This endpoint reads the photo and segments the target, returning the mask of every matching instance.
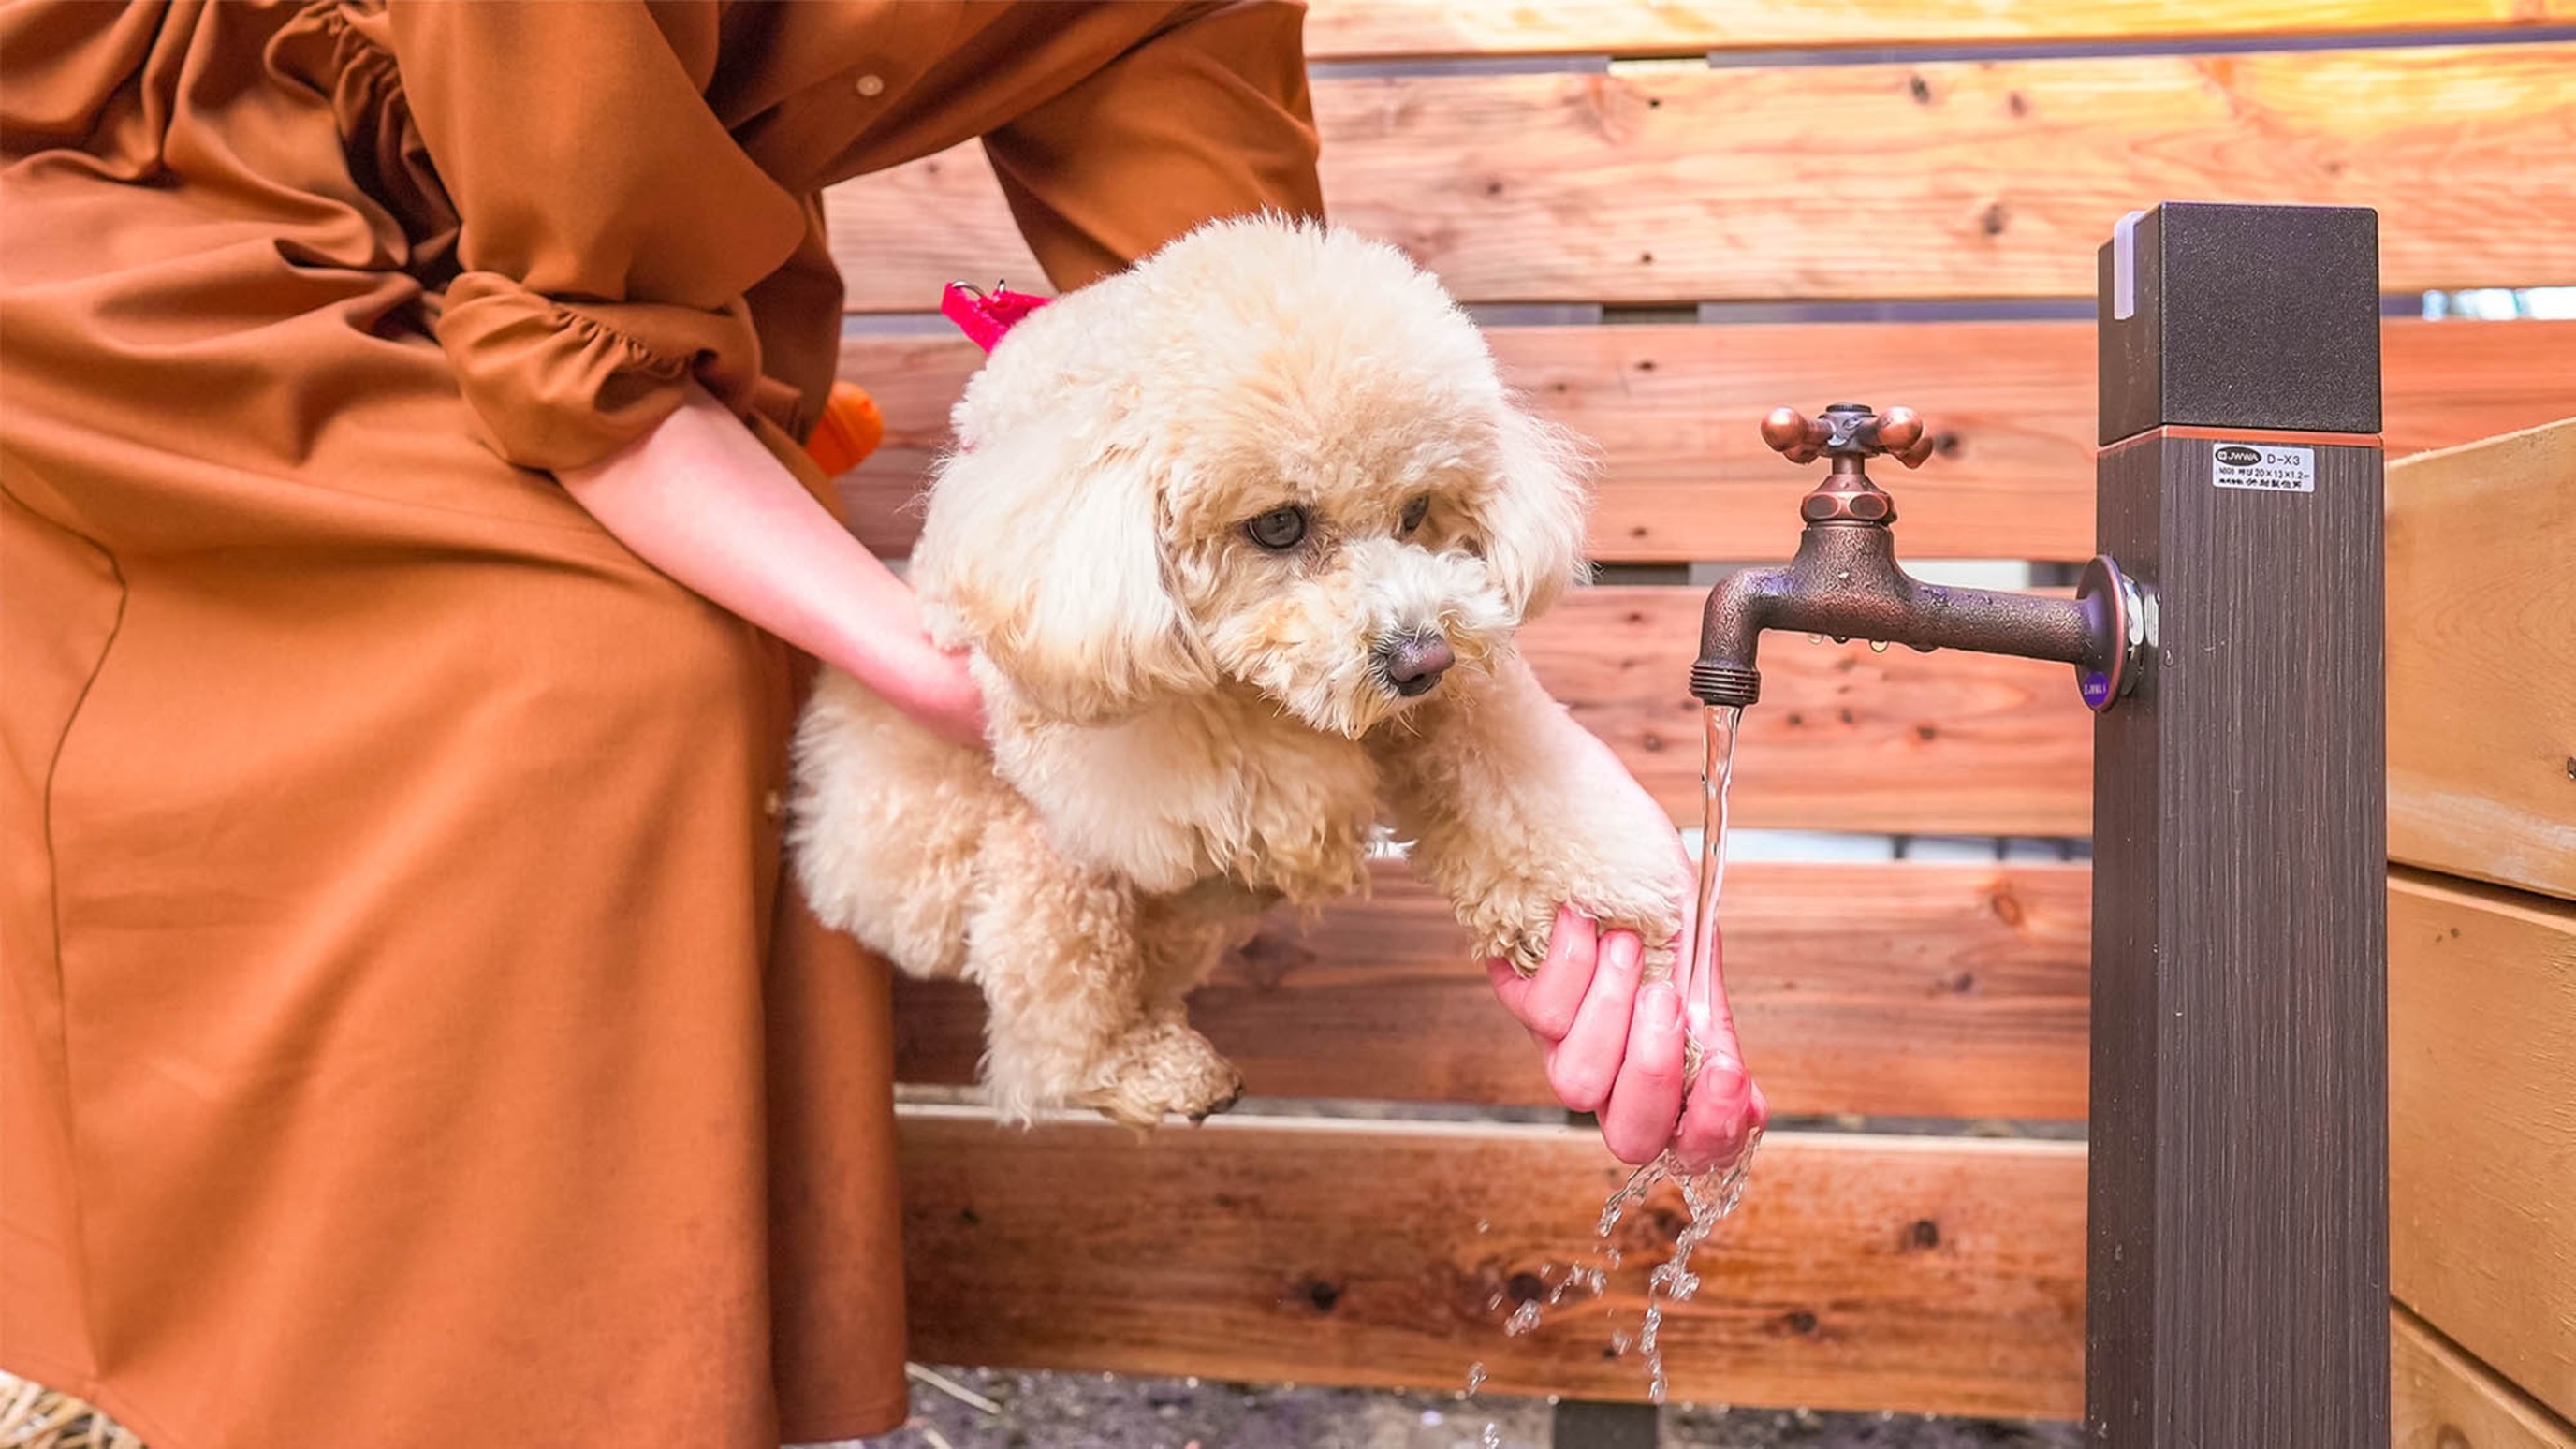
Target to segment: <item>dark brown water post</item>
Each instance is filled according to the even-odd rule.
[[[2100,257],[2099,547],[2155,594],[2154,649],[2136,690],[2097,723],[2087,1395],[2088,1441],[2126,1449],[2346,1449],[2388,1443],[2382,456],[2376,214],[2366,209],[2169,204],[2130,219]]]

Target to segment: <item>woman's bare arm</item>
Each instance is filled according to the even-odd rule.
[[[943,653],[926,636],[917,599],[909,587],[841,526],[733,415],[694,385],[684,406],[648,435],[602,461],[557,475],[576,501],[641,559],[714,603],[860,679],[904,712],[948,739],[979,746],[985,741],[981,698],[960,656]]]

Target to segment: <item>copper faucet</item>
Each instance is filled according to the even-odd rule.
[[[1948,647],[2074,664],[2083,698],[2098,712],[2133,689],[2153,632],[2153,599],[2103,555],[2087,564],[2074,599],[1923,584],[1907,575],[1895,560],[1895,502],[1866,475],[1865,459],[1887,454],[1912,469],[1930,457],[1934,440],[1918,414],[1901,407],[1880,416],[1864,405],[1836,403],[1814,420],[1783,406],[1761,424],[1764,441],[1795,464],[1829,456],[1832,471],[1799,506],[1805,526],[1795,559],[1785,566],[1739,570],[1712,588],[1704,616],[1700,657],[1691,670],[1691,693],[1711,706],[1747,706],[1760,697],[1759,635],[1768,628],[1932,649]]]

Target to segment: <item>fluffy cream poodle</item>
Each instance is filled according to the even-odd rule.
[[[1513,402],[1475,325],[1395,249],[1334,230],[1262,218],[1213,224],[1027,318],[999,344],[954,411],[955,448],[938,465],[912,574],[938,642],[969,652],[990,713],[990,757],[940,741],[844,674],[827,673],[800,727],[792,845],[816,911],[914,975],[974,980],[989,1006],[984,1080],[1005,1119],[1075,1104],[1135,1125],[1223,1110],[1241,1079],[1185,1018],[1184,996],[1272,903],[1310,906],[1365,888],[1371,844],[1391,830],[1486,952],[1535,968],[1561,902],[1660,944],[1676,932],[1688,879],[1669,823],[1600,788],[1600,749],[1543,693],[1514,649],[1514,632],[1579,579],[1584,495],[1569,441]],[[1648,974],[1669,968],[1669,952],[1651,947]]]

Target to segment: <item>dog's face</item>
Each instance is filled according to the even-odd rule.
[[[1433,283],[1389,247],[1268,220],[1205,227],[1123,275],[1066,298],[1020,325],[958,408],[961,450],[943,465],[918,561],[935,628],[977,648],[1040,709],[1078,720],[1112,718],[1162,694],[1247,685],[1314,729],[1354,738],[1440,692],[1447,670],[1482,668],[1578,571],[1582,499],[1568,443],[1506,396],[1480,334]]]
[[[1495,396],[1463,397],[1431,385],[1420,367],[1346,351],[1334,339],[1311,351],[1290,337],[1271,356],[1250,359],[1228,384],[1232,404],[1195,423],[1189,466],[1163,475],[1160,545],[1182,632],[1220,676],[1254,688],[1315,729],[1355,737],[1439,690],[1446,670],[1482,668],[1571,565],[1572,542],[1549,531],[1577,527],[1577,516],[1530,517],[1567,493],[1542,433]],[[1512,458],[1515,445],[1543,456]]]

